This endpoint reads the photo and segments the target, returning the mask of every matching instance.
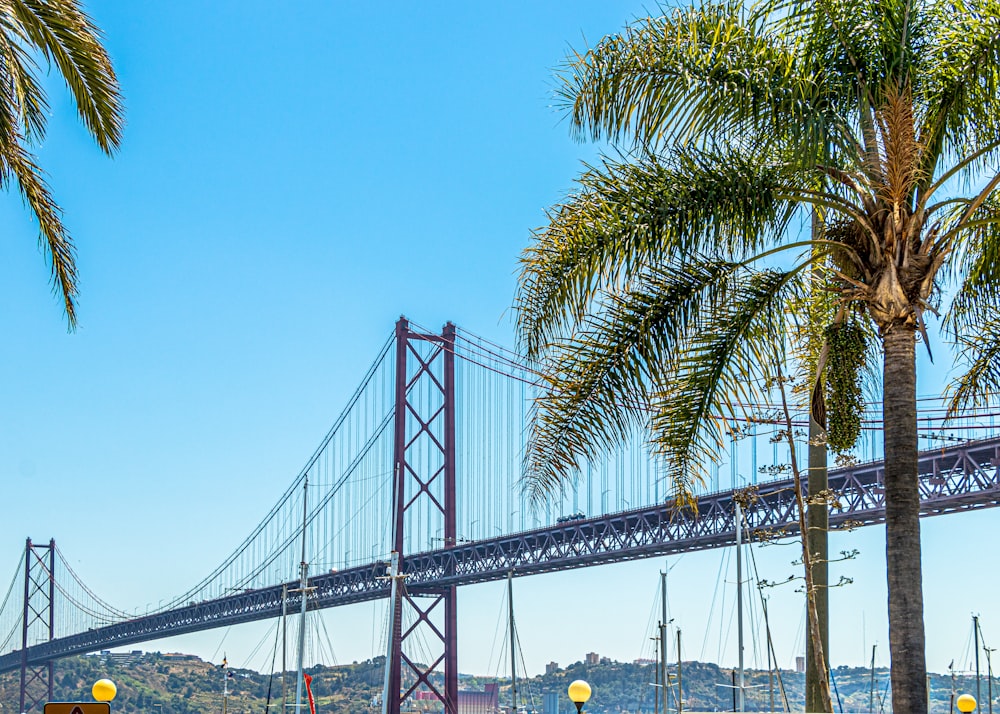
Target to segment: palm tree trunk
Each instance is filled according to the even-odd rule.
[[[829,507],[825,499],[822,503],[810,502],[806,518],[807,532],[803,534],[811,557],[811,572],[818,628],[824,658],[816,658],[811,629],[806,639],[805,705],[806,712],[821,712],[825,704],[831,703],[828,696],[830,655],[829,642],[828,589],[828,547]],[[808,493],[811,498],[828,489],[828,455],[825,425],[816,421],[812,397],[809,406],[808,461]],[[812,312],[809,317],[811,337],[817,343],[810,346],[819,354],[823,340],[818,334],[818,327],[825,323],[818,308],[817,296],[823,298],[824,292],[818,291],[813,294],[810,304]],[[825,209],[814,207],[811,218],[811,237],[815,242],[812,251],[815,258],[821,249],[819,241],[824,235]],[[812,269],[813,289],[824,284],[826,279],[820,261],[816,260]],[[811,377],[818,383],[822,376],[818,373]],[[821,661],[824,666],[819,668],[816,661]],[[824,698],[824,687],[828,694]],[[821,181],[821,190],[825,183]],[[822,399],[822,390],[818,398]]]
[[[923,616],[919,511],[916,393],[915,330],[894,324],[883,336],[884,359],[883,374],[884,477],[886,512],[886,552],[891,680],[894,711],[912,714],[927,714],[925,647]]]
[[[806,676],[805,711],[810,712],[823,712],[824,701],[822,683],[828,681],[829,653],[828,582],[828,542],[829,508],[825,500],[821,503],[810,503],[807,507],[807,533],[805,537],[811,558],[812,592],[817,613],[819,635],[822,645],[825,667],[818,669],[811,630],[806,639]],[[808,493],[811,498],[828,488],[827,449],[824,441],[825,429],[810,417],[808,456]]]
[[[784,435],[789,447],[789,456],[798,515],[800,541],[804,574],[807,612],[809,651],[814,659],[813,666],[816,671],[825,673],[827,661],[817,608],[816,589],[813,578],[812,556],[808,542],[807,510],[803,490],[803,485],[797,459],[793,425],[786,397],[785,382],[781,367],[781,355],[776,355],[776,370],[785,424]],[[829,676],[820,676],[815,683],[815,688],[818,698],[816,712],[833,712]]]

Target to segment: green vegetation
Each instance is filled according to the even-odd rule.
[[[110,677],[119,689],[112,710],[116,714],[216,714],[221,712],[224,670],[195,657],[146,653],[127,661],[111,661],[99,656],[76,657],[56,662],[55,699],[62,701],[90,701],[90,686],[99,678]],[[570,714],[574,710],[565,693],[570,681],[584,679],[593,687],[593,697],[584,710],[592,714],[653,713],[654,667],[649,664],[623,663],[603,660],[598,664],[575,663],[548,674],[528,678],[518,682],[523,704],[529,712],[542,712],[546,694],[557,693],[561,714]],[[318,714],[379,714],[383,671],[381,658],[347,665],[309,668]],[[683,662],[684,699],[687,710],[731,710],[733,671],[709,663]],[[280,676],[269,682],[269,675],[236,668],[229,682],[229,713],[236,714],[264,713],[269,683],[272,687],[271,707],[280,706]],[[867,711],[871,688],[870,669],[840,667],[834,670],[836,690],[845,711]],[[768,711],[772,689],[766,672],[747,672],[747,710]],[[951,686],[949,677],[931,675],[931,711],[947,713]],[[791,708],[800,710],[804,702],[804,675],[786,671],[781,674]],[[17,702],[18,674],[0,676],[0,702]],[[460,690],[481,691],[493,678],[461,675]],[[885,697],[887,670],[876,670],[876,696]],[[500,707],[509,707],[509,681],[500,680]],[[975,691],[974,678],[958,679],[958,693]],[[439,712],[438,702],[420,701],[416,712]],[[772,681],[776,711],[783,707],[777,680]],[[673,682],[677,666],[669,666],[670,677]],[[292,675],[289,677],[289,697],[293,695]]]
[[[853,448],[860,434],[864,405],[861,379],[865,366],[868,347],[863,330],[854,319],[840,324],[830,324],[825,331],[825,339],[829,353],[826,372],[827,404],[829,404],[827,440],[828,446],[838,452],[848,452]]]
[[[147,712],[155,714],[204,714],[221,711],[224,679],[229,673],[229,712],[263,712],[270,685],[272,706],[276,701],[280,712],[281,688],[280,675],[274,678],[249,670],[233,668],[226,670],[193,656],[141,653],[129,659],[112,660],[103,656],[81,656],[58,661],[55,666],[54,699],[58,701],[90,701],[90,687],[97,679],[108,677],[116,683],[119,691],[111,709],[116,714]],[[320,709],[327,712],[335,711],[344,714],[371,714],[370,699],[382,690],[383,662],[379,659],[334,668],[320,667],[310,668],[306,671],[313,676],[312,689]],[[19,675],[15,673],[0,677],[0,702],[18,702]],[[288,674],[289,698],[294,697],[295,674]]]

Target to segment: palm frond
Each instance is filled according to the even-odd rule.
[[[888,87],[885,93],[885,102],[878,112],[882,134],[882,160],[883,168],[880,173],[884,180],[878,187],[877,194],[889,207],[909,207],[918,184],[922,178],[920,156],[923,150],[916,136],[912,89],[907,85],[900,87]]]
[[[788,271],[768,270],[740,274],[727,299],[701,315],[701,323],[677,361],[675,371],[664,375],[654,402],[651,422],[652,440],[669,462],[669,475],[677,490],[679,500],[685,502],[693,485],[706,477],[708,464],[718,462],[725,447],[723,426],[713,417],[742,418],[747,416],[739,405],[765,401],[776,355],[782,352],[786,343],[783,307],[791,291],[803,287],[797,284],[809,260]]]
[[[76,325],[77,274],[74,245],[61,220],[61,210],[52,197],[48,187],[41,175],[41,170],[19,141],[13,141],[0,155],[0,183],[6,185],[13,179],[23,197],[34,214],[39,224],[39,242],[50,265],[51,275],[56,292],[61,296],[68,323],[72,330]]]
[[[962,361],[966,367],[965,372],[953,380],[948,389],[950,397],[948,408],[948,416],[958,416],[965,408],[981,406],[994,402],[1000,395],[1000,309],[993,303],[992,314],[986,315],[971,329],[961,334],[958,338]]]
[[[626,138],[638,145],[654,146],[693,140],[702,145],[711,141],[733,141],[747,134],[747,125],[768,129],[771,135],[808,134],[814,138],[824,133],[820,86],[808,69],[797,64],[793,47],[777,34],[769,33],[767,25],[737,2],[708,3],[675,10],[663,16],[640,20],[618,35],[609,36],[588,52],[572,56],[559,76],[562,82],[559,95],[571,118],[574,128],[585,137],[618,141]],[[802,145],[822,146],[813,140]]]
[[[109,154],[118,147],[124,123],[124,112],[118,81],[110,59],[102,44],[100,31],[76,0],[8,0],[9,11],[22,28],[24,38],[40,51],[45,58],[56,66],[74,97],[80,117],[102,150]]]
[[[967,224],[959,240],[954,243],[958,248],[949,265],[950,278],[959,285],[946,314],[944,324],[952,339],[961,344],[963,336],[976,332],[981,324],[988,322],[1000,301],[1000,198],[994,195],[984,201],[974,215],[975,220]]]
[[[585,330],[553,347],[546,362],[544,390],[535,403],[525,460],[524,481],[525,489],[535,500],[558,488],[576,471],[580,463],[620,444],[637,424],[646,424],[649,387],[662,382],[663,374],[669,372],[679,345],[688,337],[692,323],[707,306],[723,300],[730,277],[739,267],[730,261],[708,260],[679,262],[646,271],[627,291],[606,297],[607,311],[590,319]]]
[[[0,12],[0,56],[10,62],[5,68],[10,75],[9,81],[0,81],[0,186],[6,188],[13,182],[33,213],[39,224],[39,243],[49,263],[54,287],[61,297],[69,326],[74,328],[76,320],[77,275],[73,242],[61,221],[61,210],[55,202],[43,177],[41,170],[25,147],[26,139],[24,131],[44,131],[44,120],[32,119],[33,114],[41,109],[45,103],[26,104],[20,93],[31,88],[30,65],[17,64],[23,57],[17,43],[17,38],[2,30],[16,25],[9,17]]]
[[[922,71],[924,78],[920,101],[927,108],[920,132],[920,142],[927,147],[923,169],[926,180],[932,178],[939,159],[948,155],[960,157],[994,141],[1000,132],[1000,3],[995,0],[957,0],[950,3],[934,3],[930,5],[928,26],[933,28],[933,36],[928,40]]]
[[[601,167],[592,167],[578,179],[579,190],[564,203],[551,211],[549,225],[535,233],[535,240],[522,254],[517,301],[519,339],[530,357],[540,358],[554,334],[571,334],[601,291],[617,289],[633,277],[679,254],[700,252],[706,245],[736,258],[782,234],[792,214],[792,205],[780,197],[781,168],[749,153],[721,150],[676,152],[662,161],[647,153],[641,161],[622,163],[606,160]]]
[[[0,13],[0,65],[6,78],[2,101],[8,104],[8,112],[19,114],[21,127],[20,133],[29,142],[39,141],[44,138],[47,120],[48,104],[45,92],[36,78],[37,64],[27,49],[30,45],[23,32],[23,28],[13,18]],[[10,129],[5,126],[1,131]]]

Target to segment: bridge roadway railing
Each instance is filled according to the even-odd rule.
[[[700,550],[733,544],[735,535],[733,490],[700,496],[697,514],[662,504],[555,525],[407,556],[402,563],[408,589],[413,593],[433,593],[443,586],[469,584],[503,579],[511,569],[524,575]],[[27,663],[36,664],[69,656],[204,630],[281,616],[283,587],[279,584],[149,615],[67,636],[27,648]],[[921,515],[929,516],[997,506],[1000,495],[1000,437],[923,452],[920,458]],[[831,528],[884,522],[883,463],[873,462],[830,471],[830,488],[838,494],[839,506],[830,513]],[[309,611],[383,598],[390,594],[383,561],[364,566],[320,575],[309,579],[314,591],[308,602]],[[790,479],[762,483],[744,513],[751,531],[771,532],[780,537],[797,533],[797,509]],[[16,650],[0,656],[0,673],[16,670],[21,665],[22,651]],[[299,593],[289,593],[286,604],[287,612],[297,612],[301,606]]]

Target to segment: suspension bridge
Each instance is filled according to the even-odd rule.
[[[752,486],[752,503],[744,506],[747,528],[783,537],[797,532],[797,505],[776,444],[759,447],[776,427],[754,420],[748,439],[730,444],[728,485],[717,466],[698,494],[698,512],[674,509],[662,463],[638,439],[598,462],[581,465],[577,479],[563,491],[532,505],[524,500],[519,480],[530,407],[539,376],[519,355],[448,323],[440,333],[420,328],[401,318],[332,428],[274,506],[234,552],[199,583],[152,611],[136,617],[103,601],[73,572],[55,543],[28,543],[0,610],[0,673],[21,670],[21,712],[31,711],[52,697],[53,662],[63,657],[278,616],[299,610],[304,596],[309,611],[384,598],[391,592],[386,573],[390,552],[398,553],[406,587],[393,618],[389,690],[401,693],[388,704],[391,714],[419,687],[431,690],[453,714],[457,700],[457,587],[505,578],[511,570],[527,575],[724,546],[735,542],[734,494]],[[923,410],[922,434],[935,447],[922,453],[920,463],[921,512],[926,516],[994,506],[1000,493],[1000,444],[989,413],[970,414],[942,429],[941,412]],[[830,472],[830,487],[840,495],[830,527],[869,525],[884,521],[884,498],[877,429],[869,430],[859,463]],[[417,638],[438,650],[427,665],[406,653]],[[297,589],[303,543],[309,567],[308,590]],[[444,672],[444,686],[431,682],[431,672]]]

